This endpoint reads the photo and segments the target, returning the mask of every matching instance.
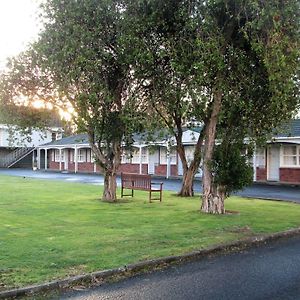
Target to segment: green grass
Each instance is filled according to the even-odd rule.
[[[170,192],[164,192],[163,203],[156,202],[149,204],[147,200],[148,196],[147,192],[137,192],[134,199],[129,198],[116,204],[111,204],[100,201],[101,187],[93,185],[39,180],[24,178],[0,176],[0,290],[27,285],[87,272],[115,267],[152,258],[184,253],[224,242],[236,240],[249,235],[275,232],[300,226],[300,205],[289,203],[245,199],[233,197],[226,201],[226,209],[241,212],[237,214],[217,216],[199,213],[200,202],[199,197],[189,198],[179,198]]]

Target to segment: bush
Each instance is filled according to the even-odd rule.
[[[214,178],[214,184],[223,186],[225,189],[227,195],[235,191],[240,190],[252,183],[253,179],[253,169],[249,161],[250,156],[251,158],[251,150],[246,156],[246,145],[239,143],[230,143],[222,142],[222,144],[216,146],[215,149],[212,162],[212,171]]]

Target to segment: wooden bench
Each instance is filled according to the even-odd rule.
[[[158,200],[162,201],[162,187],[163,183],[156,183],[151,181],[151,175],[138,174],[126,173],[121,173],[121,197],[128,196],[134,197],[134,190],[139,190],[148,191],[149,193],[149,201],[151,204],[151,200]],[[152,193],[155,192],[159,192],[159,198],[152,198]],[[124,194],[124,189],[131,189],[131,194],[127,195]]]

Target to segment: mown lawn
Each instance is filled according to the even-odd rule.
[[[117,204],[111,204],[100,201],[101,187],[93,185],[40,180],[25,178],[0,176],[0,290],[36,283],[97,270],[105,269],[152,258],[183,253],[255,234],[275,232],[300,226],[300,205],[289,203],[244,199],[237,197],[230,198],[225,205],[228,210],[239,211],[239,214],[216,216],[199,213],[200,197],[188,198],[179,198],[170,192],[164,192],[163,202],[147,203],[148,194],[144,192],[136,192],[136,198],[128,198]]]

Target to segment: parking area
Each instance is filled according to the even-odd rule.
[[[241,196],[266,199],[283,200],[287,201],[300,202],[300,187],[298,186],[279,185],[271,184],[254,184],[246,188],[242,191],[237,192],[236,194]],[[77,182],[100,185],[104,182],[103,176],[98,174],[85,174],[63,173],[47,171],[35,171],[28,169],[0,169],[0,174],[4,175],[28,177],[51,180],[60,180],[72,182]],[[176,192],[180,189],[181,183],[181,179],[175,179],[155,178],[154,181],[163,182],[163,186],[165,190],[170,190]],[[194,186],[195,192],[200,193],[202,189],[200,180],[196,180]],[[120,185],[120,178],[118,178],[118,185]]]

